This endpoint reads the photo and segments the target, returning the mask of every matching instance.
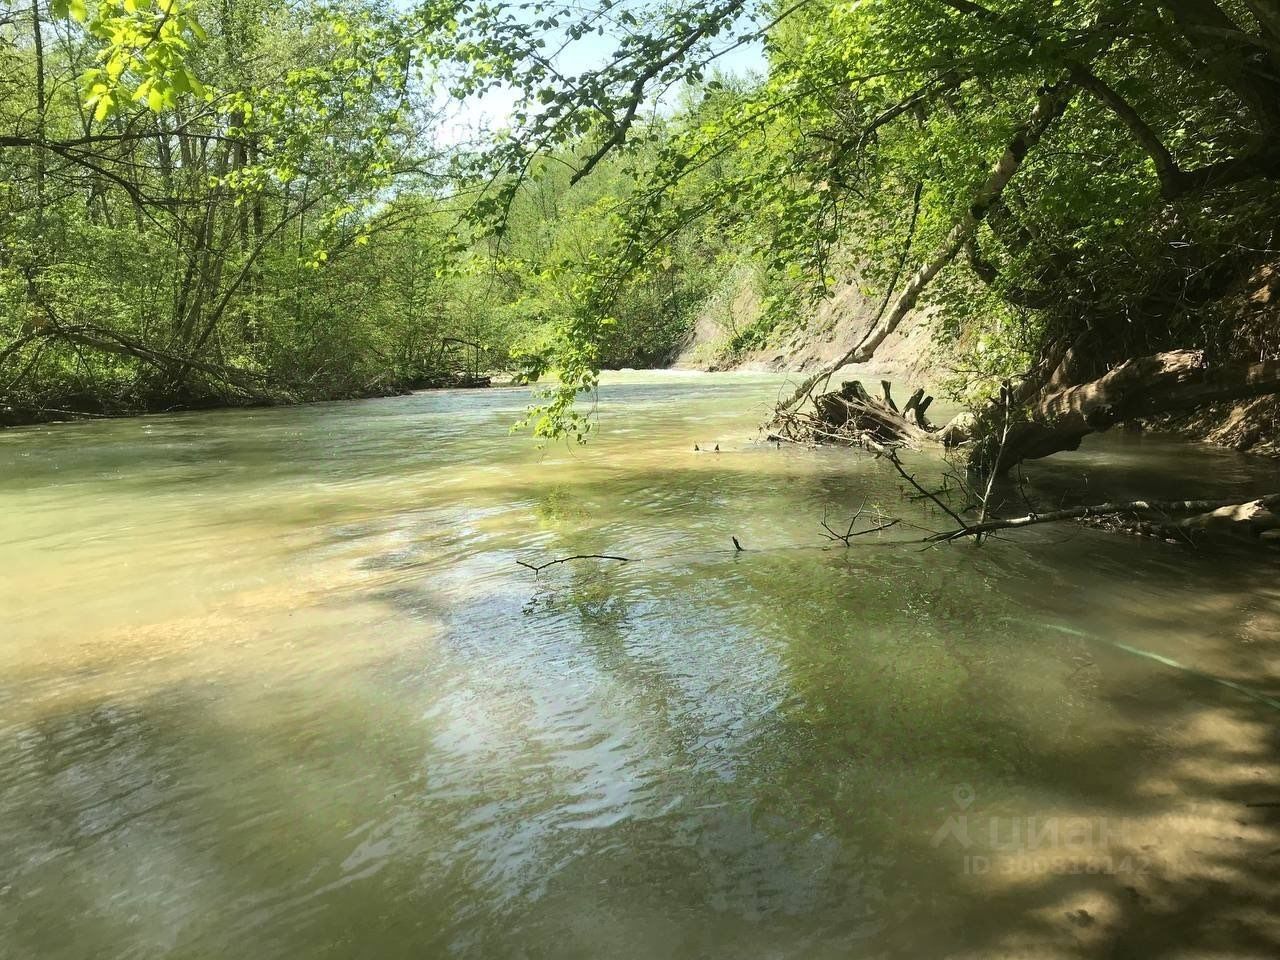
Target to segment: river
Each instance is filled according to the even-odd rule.
[[[947,519],[906,495],[891,468],[857,452],[760,445],[755,430],[782,378],[745,375],[616,374],[599,391],[599,433],[588,446],[539,448],[508,430],[528,401],[527,390],[436,392],[395,399],[32,427],[0,433],[0,956],[16,958],[622,957],[626,958],[1280,956],[1280,580],[1277,562],[1050,524],[984,543],[921,549],[907,524],[835,545],[823,539],[820,520],[842,528],[858,506],[938,529]],[[1276,489],[1276,465],[1160,438],[1116,432],[1028,470],[1035,493],[1223,495],[1246,483]],[[535,573],[517,564],[596,552],[633,561],[577,560]]]

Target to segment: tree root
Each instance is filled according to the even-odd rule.
[[[1072,383],[1070,351],[1040,390],[1028,380],[1016,387],[1008,383],[981,410],[961,414],[942,427],[934,427],[924,416],[932,399],[918,389],[900,411],[893,399],[889,382],[882,382],[883,399],[874,398],[858,380],[844,382],[839,390],[816,397],[813,414],[781,412],[772,427],[780,439],[861,444],[867,437],[881,444],[919,448],[936,443],[948,448],[967,446],[969,465],[978,475],[1003,475],[1020,463],[1078,447],[1084,437],[1122,423],[1166,413],[1191,410],[1210,403],[1280,394],[1280,362],[1209,364],[1200,350],[1176,350],[1127,360],[1091,381]]]

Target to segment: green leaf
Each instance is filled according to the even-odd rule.
[[[97,97],[94,106],[93,117],[95,121],[100,122],[104,121],[113,111],[115,104],[114,99],[108,91]]]

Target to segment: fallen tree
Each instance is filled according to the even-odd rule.
[[[1100,376],[1084,382],[1071,382],[1074,363],[1069,351],[1041,389],[1029,381],[1017,386],[1008,383],[979,411],[961,413],[943,426],[934,426],[924,417],[932,399],[918,389],[901,409],[894,403],[889,382],[882,381],[882,397],[872,396],[860,381],[845,381],[839,390],[816,397],[813,414],[782,414],[772,428],[787,440],[809,438],[822,442],[861,442],[868,438],[878,443],[921,448],[933,443],[949,448],[966,448],[968,464],[976,473],[1003,475],[1019,463],[1078,448],[1083,437],[1125,422],[1167,413],[1188,411],[1215,402],[1280,394],[1280,361],[1208,364],[1201,350],[1176,350],[1126,360]]]
[[[1103,521],[1115,529],[1193,543],[1232,540],[1280,546],[1280,494],[1243,498],[1105,502],[1037,512],[1028,502],[1029,513],[1012,519],[987,517],[995,480],[1023,461],[1078,447],[1082,437],[1128,419],[1193,407],[1223,399],[1241,399],[1280,392],[1280,362],[1206,366],[1199,351],[1174,351],[1128,361],[1086,384],[1065,385],[1065,370],[1071,369],[1070,358],[1065,356],[1045,389],[1026,402],[1027,388],[1006,384],[982,411],[962,413],[943,426],[935,426],[925,416],[933,400],[918,388],[900,409],[893,397],[891,383],[881,380],[881,396],[873,396],[860,381],[845,381],[839,390],[816,397],[813,413],[787,413],[776,419],[770,440],[858,445],[890,461],[921,498],[930,500],[955,522],[956,528],[925,537],[921,543],[939,543],[971,538],[976,541],[1000,531],[1069,520]],[[906,470],[897,451],[930,447],[963,451],[967,477],[948,473],[966,500],[962,507],[949,506],[942,491],[930,491]],[[966,520],[963,514],[977,510],[977,521]],[[973,477],[985,478],[985,484],[971,484]]]
[[[1000,475],[1021,462],[1076,448],[1089,433],[1104,431],[1119,423],[1157,415],[1191,410],[1216,401],[1249,399],[1280,392],[1280,362],[1207,364],[1202,350],[1176,350],[1128,360],[1094,380],[1079,384],[1046,388],[1011,425],[1001,450],[995,450],[995,437],[987,423],[985,433],[968,438],[985,445],[977,453]]]

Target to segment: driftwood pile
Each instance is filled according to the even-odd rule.
[[[934,398],[918,387],[900,408],[892,395],[893,386],[890,381],[881,380],[881,397],[873,396],[859,380],[843,382],[838,390],[822,394],[815,399],[813,412],[780,412],[771,426],[771,439],[783,441],[829,443],[864,446],[873,449],[882,446],[924,448],[931,444],[940,444],[948,448],[960,446],[970,441],[973,434],[974,416],[964,412],[941,427],[934,425],[926,416]]]
[[[771,426],[770,439],[795,442],[840,443],[849,445],[888,444],[898,446],[919,447],[934,439],[935,428],[927,419],[926,413],[933,399],[922,388],[913,393],[901,410],[892,397],[892,383],[881,381],[883,399],[874,398],[860,381],[845,381],[838,390],[815,397],[813,411],[781,412]]]

